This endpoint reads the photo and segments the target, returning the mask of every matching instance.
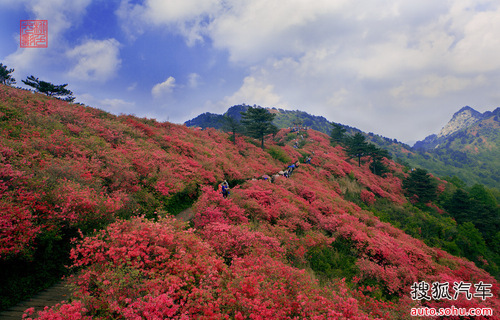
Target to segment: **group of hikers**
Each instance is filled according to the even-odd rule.
[[[292,174],[294,170],[300,166],[300,161],[299,161],[292,163],[284,170],[278,172],[270,177],[267,175],[263,175],[262,178],[264,180],[269,181],[273,183],[275,182],[277,178],[282,177],[289,178]],[[229,187],[227,180],[224,180],[223,182],[219,184],[218,189],[218,193],[222,194],[223,198],[227,198],[230,194]],[[304,162],[306,164],[310,164],[311,162],[311,156],[308,156]],[[256,180],[255,178],[251,180]]]
[[[290,133],[303,131],[307,131],[309,128],[306,126],[295,126],[293,127],[289,127]]]

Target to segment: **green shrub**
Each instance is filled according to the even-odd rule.
[[[356,253],[352,248],[350,241],[340,238],[335,241],[331,246],[323,247],[315,247],[310,250],[306,256],[312,270],[321,278],[331,279],[336,278],[345,278],[349,281],[351,279],[358,273],[358,269],[356,265],[357,258]]]
[[[289,163],[292,161],[290,157],[280,148],[272,146],[273,147],[269,147],[266,151],[275,159],[284,163]]]
[[[69,254],[71,246],[70,239],[77,236],[76,229],[65,229],[57,233],[53,231],[46,231],[40,234],[37,238],[38,246],[31,259],[21,258],[16,258],[5,260],[0,260],[0,311],[5,310],[30,297],[37,292],[51,286],[59,281],[63,275],[68,274],[68,269],[64,266],[70,264]]]

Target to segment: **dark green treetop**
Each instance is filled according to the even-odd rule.
[[[366,140],[365,136],[358,132],[354,135],[349,137],[346,139],[347,155],[351,158],[357,157],[358,159],[358,164],[360,167],[361,163],[361,157],[365,156],[369,150],[368,143]]]
[[[249,107],[246,112],[241,112],[242,118],[241,122],[245,128],[247,134],[251,137],[261,140],[261,148],[264,148],[264,138],[266,135],[275,133],[277,130],[276,126],[272,122],[276,114],[271,114],[268,110],[261,107],[253,106],[255,107]]]
[[[23,83],[29,86],[34,88],[36,91],[48,95],[46,96],[51,96],[59,98],[66,97],[62,100],[73,102],[75,98],[71,96],[73,94],[70,90],[66,89],[67,84],[59,85],[55,85],[51,83],[37,79],[32,75],[25,80],[22,80]]]
[[[335,123],[332,122],[331,124],[332,128],[330,135],[331,139],[331,142],[334,144],[342,143],[344,141],[346,129],[342,125]]]
[[[372,172],[373,173],[377,175],[381,176],[390,171],[388,169],[382,162],[383,158],[391,159],[391,157],[389,153],[386,149],[378,148],[376,145],[369,143],[367,149],[366,154],[368,155],[372,158],[372,162],[370,164],[370,168]]]
[[[402,186],[406,193],[411,197],[415,197],[417,202],[422,203],[427,203],[437,198],[437,184],[435,181],[428,173],[425,169],[418,168],[413,170],[407,178],[403,180]]]
[[[11,85],[16,83],[15,77],[14,79],[11,74],[13,71],[14,73],[14,69],[7,69],[7,66],[0,63],[0,83],[7,85]]]
[[[225,114],[221,120],[222,124],[222,127],[223,131],[230,132],[232,133],[232,139],[235,144],[236,142],[236,134],[241,132],[242,128],[240,123],[237,119],[232,116]]]

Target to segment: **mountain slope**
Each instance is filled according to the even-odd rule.
[[[328,134],[331,130],[331,126],[327,119],[323,117],[311,115],[305,112],[297,110],[286,110],[274,108],[266,108],[272,113],[276,115],[273,122],[279,129],[293,127],[295,123],[299,123],[303,126]],[[185,126],[192,127],[210,128],[221,129],[223,126],[223,115],[227,115],[232,117],[237,120],[241,120],[241,116],[240,112],[244,112],[248,109],[249,105],[236,105],[231,107],[222,115],[210,113],[205,113],[185,122]]]
[[[399,141],[371,133],[365,133],[356,128],[342,125],[350,135],[360,132],[365,135],[366,140],[389,151],[392,157],[401,161],[411,167],[422,167],[438,176],[455,176],[462,180],[468,185],[483,184],[491,188],[500,189],[500,171],[499,130],[498,121],[500,109],[486,112],[482,114],[469,107],[465,107],[455,113],[447,125],[437,134],[431,135],[422,141],[419,141],[412,147]],[[330,122],[323,117],[315,116],[298,110],[292,111],[272,108],[268,109],[276,115],[274,123],[278,128],[286,128],[293,127],[295,122],[329,135],[331,128]],[[205,128],[210,127],[218,129],[222,128],[222,115],[205,113],[185,123],[185,125]],[[230,107],[226,113],[237,119],[241,119],[240,112],[249,107],[244,105]]]
[[[493,112],[485,113],[484,115],[471,108],[467,106],[461,109],[453,115],[451,120],[445,125],[437,135],[431,135],[427,137],[422,141],[415,142],[414,149],[422,149],[427,150],[435,148],[444,143],[449,139],[459,132],[463,131],[480,121],[488,118],[500,109],[498,109],[492,113]]]
[[[415,152],[408,152],[402,157],[412,165],[423,167],[440,176],[456,176],[470,185],[478,183],[500,189],[500,108],[482,114],[469,107],[465,107],[458,112],[453,117],[438,135],[432,135],[414,145]]]
[[[399,164],[386,160],[390,173],[383,178],[370,173],[368,159],[363,159],[361,167],[349,160],[341,146],[331,147],[328,136],[314,130],[302,131],[304,142],[300,148],[293,148],[294,140],[302,138],[285,129],[266,141],[267,151],[256,147],[253,139],[238,137],[234,144],[227,134],[209,129],[203,131],[131,116],[115,116],[93,108],[73,104],[0,85],[0,195],[1,217],[0,267],[2,292],[13,292],[12,271],[22,263],[44,265],[57,258],[61,265],[72,264],[76,289],[72,301],[43,312],[40,319],[69,318],[182,318],[246,318],[389,319],[409,318],[410,307],[487,307],[499,310],[499,284],[492,276],[469,261],[425,244],[430,242],[453,248],[455,234],[462,236],[475,232],[474,228],[461,228],[434,204],[413,207],[402,190],[402,180],[408,175]],[[417,281],[449,283],[452,295],[454,282],[492,284],[493,298],[467,300],[462,294],[457,300],[412,300],[412,285]],[[289,178],[277,177],[274,183],[256,178],[283,170],[292,162],[302,161],[312,154],[311,164],[300,164]],[[191,207],[196,215],[189,225],[170,218],[185,207]],[[216,190],[217,183],[227,179],[232,187],[230,198],[223,198]],[[71,261],[53,256],[56,243],[67,253],[72,246]],[[440,193],[453,192],[453,186],[438,180]]]

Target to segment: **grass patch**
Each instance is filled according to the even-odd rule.
[[[292,161],[290,157],[280,148],[274,146],[270,146],[266,151],[275,159],[283,163],[289,163]]]

